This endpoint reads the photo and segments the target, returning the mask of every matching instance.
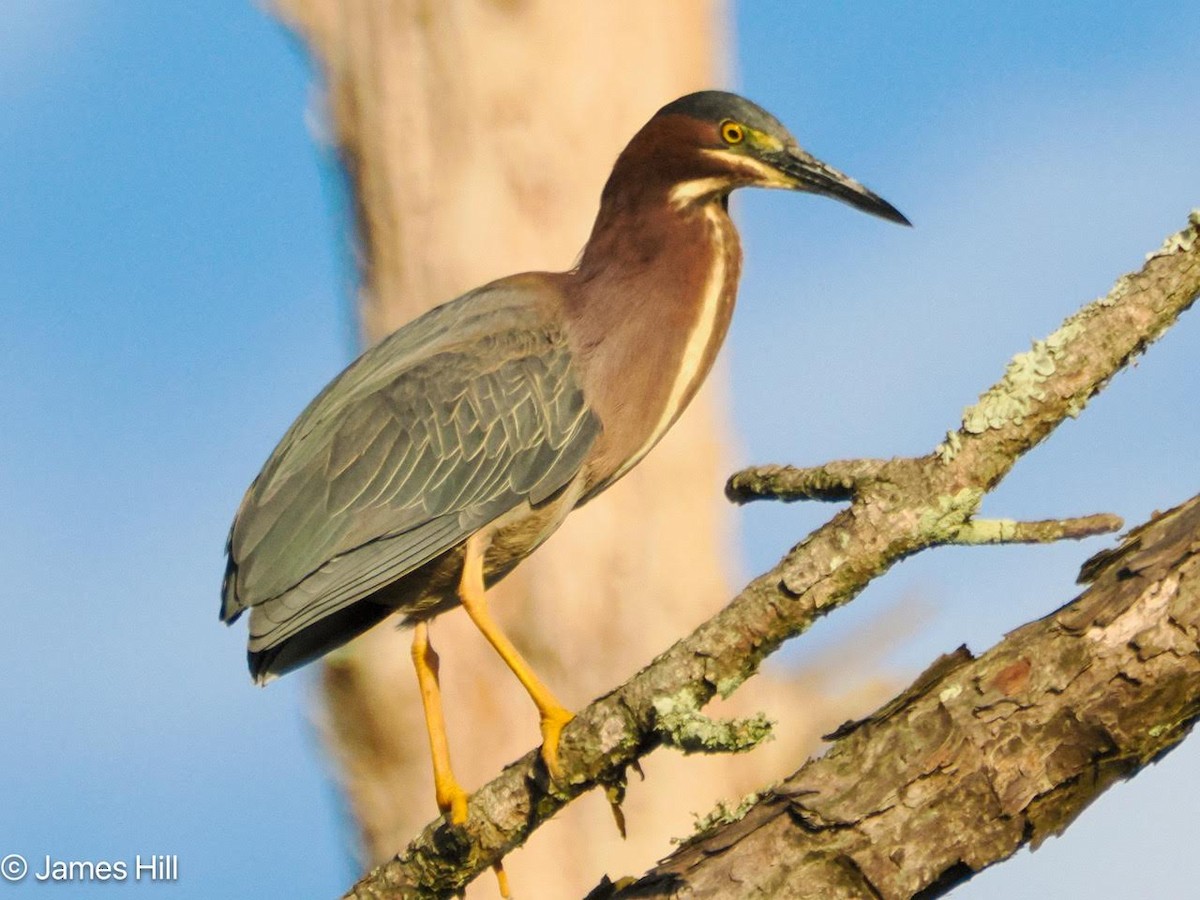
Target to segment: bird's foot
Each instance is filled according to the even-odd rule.
[[[467,805],[469,794],[452,778],[446,779],[435,779],[435,793],[437,804],[442,813],[448,815],[448,820],[451,825],[458,826],[464,824],[468,817]]]
[[[574,718],[574,714],[562,707],[555,707],[541,709],[541,730],[543,738],[541,754],[552,781],[558,783],[563,782],[563,772],[558,755],[561,733],[564,727]]]

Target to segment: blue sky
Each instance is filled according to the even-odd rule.
[[[353,873],[335,791],[324,780],[307,717],[303,676],[253,691],[245,675],[241,636],[216,625],[224,533],[241,492],[292,417],[353,352],[335,182],[309,137],[310,74],[293,41],[250,3],[14,1],[0,8],[0,465],[0,684],[5,685],[0,852],[93,859],[178,852],[182,877],[172,896],[335,896]],[[736,11],[736,87],[786,121],[808,149],[878,190],[918,226],[899,230],[826,201],[761,191],[737,199],[747,265],[728,354],[743,461],[799,461],[926,452],[1015,354],[1140,261],[1200,203],[1200,125],[1192,79],[1200,20],[1167,3],[800,4],[745,1]],[[1196,492],[1200,327],[1189,317],[1075,420],[1027,458],[984,506],[989,514],[1029,518],[1113,510],[1133,523]],[[900,566],[810,636],[814,645],[847,638],[866,622],[898,606],[922,625],[886,662],[902,675],[964,641],[977,650],[1071,596],[1078,564],[1106,541],[1042,548],[933,551]],[[978,878],[956,897],[1136,896],[1148,875],[1164,895],[1186,895],[1199,875],[1176,798],[1200,792],[1200,751],[1187,745],[1133,783],[1109,792],[1066,837]],[[760,571],[830,512],[817,506],[750,507],[742,513],[744,571]],[[89,893],[59,886],[55,897]]]

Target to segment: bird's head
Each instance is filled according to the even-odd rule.
[[[613,177],[653,179],[666,188],[670,201],[677,207],[725,196],[735,188],[751,186],[796,190],[833,197],[861,210],[901,224],[910,224],[897,209],[856,181],[804,151],[785,127],[765,109],[733,93],[709,90],[686,95],[661,108],[627,146]]]

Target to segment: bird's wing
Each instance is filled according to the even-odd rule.
[[[573,480],[600,427],[586,405],[564,336],[523,292],[499,284],[474,292],[426,314],[362,355],[311,403],[283,438],[242,501],[229,537],[222,619],[230,621],[252,606],[251,652],[275,646],[463,542],[472,532],[522,503],[538,504]]]

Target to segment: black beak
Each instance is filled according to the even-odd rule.
[[[799,148],[782,151],[770,162],[791,181],[793,189],[829,196],[842,201],[858,209],[902,225],[911,226],[909,220],[889,203],[850,177],[827,165]]]

